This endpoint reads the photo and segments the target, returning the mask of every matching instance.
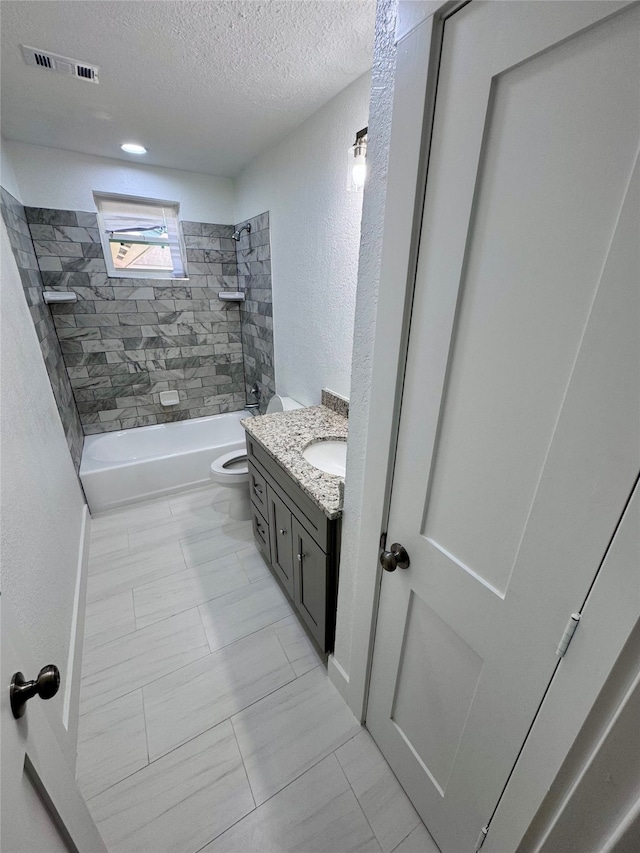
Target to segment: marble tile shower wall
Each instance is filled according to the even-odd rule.
[[[245,302],[241,304],[240,310],[242,321],[242,339],[247,399],[254,399],[250,396],[252,387],[257,383],[260,390],[260,411],[264,413],[269,400],[275,391],[271,267],[269,213],[265,212],[236,226],[238,228],[247,222],[251,224],[251,233],[243,232],[237,244],[238,280],[240,289],[245,291]]]
[[[240,314],[237,304],[220,302],[217,297],[219,289],[238,289],[235,243],[231,238],[234,226],[184,221],[182,225],[187,252],[189,279],[179,283],[171,280],[118,278],[108,278],[95,213],[26,207],[26,215],[45,288],[58,291],[75,291],[78,302],[52,306],[53,319],[85,435],[210,415],[242,408],[245,400]],[[168,409],[160,405],[159,394],[165,390],[178,390],[180,401]]]
[[[0,207],[21,278],[26,299],[36,332],[73,463],[79,469],[83,444],[83,431],[52,316],[42,297],[43,283],[23,205],[4,189],[0,187]]]

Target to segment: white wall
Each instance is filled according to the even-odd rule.
[[[249,164],[236,179],[236,223],[241,222],[266,210],[270,212],[276,389],[279,393],[292,396],[307,405],[319,403],[321,389],[325,387],[349,397],[362,194],[347,192],[347,152],[355,137],[356,132],[367,125],[371,80],[368,72],[341,92],[284,140]]]
[[[369,402],[373,368],[373,345],[377,321],[384,322],[377,314],[386,196],[388,159],[391,134],[396,49],[395,44],[396,0],[378,0],[369,125],[369,145],[367,155],[371,169],[364,199],[354,334],[349,426],[348,471],[346,482],[334,661],[348,677],[350,669],[360,525],[365,499],[365,450],[369,436],[370,410]],[[380,467],[386,464],[385,447],[380,449]],[[394,388],[389,388],[389,406],[393,404]],[[375,576],[376,566],[374,562],[370,568]],[[376,543],[379,531],[373,536]]]
[[[0,185],[3,187],[19,201],[21,201],[21,197],[15,172],[12,161],[8,152],[7,143],[4,139],[0,138]]]
[[[61,669],[63,684],[54,700],[62,718],[69,656],[79,552],[81,542],[84,499],[72,462],[4,223],[0,225],[1,273],[0,299],[1,315],[1,417],[0,428],[1,450],[0,507],[2,521],[1,532],[2,602],[11,605],[35,658],[41,666],[53,662]],[[35,677],[35,673],[24,673],[28,677]]]
[[[180,217],[186,220],[228,224],[234,223],[234,198],[232,179],[145,165],[5,140],[3,144],[14,170],[21,193],[20,199],[25,206],[91,211],[95,210],[92,191],[120,193],[180,202]]]

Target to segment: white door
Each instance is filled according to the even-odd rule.
[[[1,739],[1,805],[0,848],[3,853],[64,853],[77,850],[83,853],[106,853],[106,848],[76,786],[74,776],[67,764],[58,739],[66,737],[60,718],[37,696],[27,701],[25,715],[18,719],[14,718],[9,702],[9,685],[14,672],[23,672],[27,680],[35,678],[42,665],[51,661],[35,663],[32,659],[7,602],[2,600],[1,697],[0,701]]]
[[[640,143],[639,6],[607,2],[473,2],[450,17],[445,26],[387,541],[401,543],[409,553],[411,567],[383,576],[366,723],[444,853],[473,851],[480,830],[492,814],[558,662],[555,651],[571,612],[581,609],[630,494],[640,466],[640,300],[638,147]]]

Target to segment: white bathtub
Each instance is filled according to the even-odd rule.
[[[246,411],[236,412],[85,437],[80,470],[80,477],[92,514],[134,502],[180,491],[210,482],[210,465],[213,460],[223,454],[245,446],[245,433],[239,422],[251,414]]]

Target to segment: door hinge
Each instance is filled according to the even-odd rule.
[[[488,833],[489,827],[488,825],[482,828],[478,837],[474,851],[474,853],[478,853],[482,847],[486,839]]]
[[[561,639],[556,651],[556,655],[559,657],[563,657],[566,653],[582,615],[578,613],[572,613],[570,617]]]

